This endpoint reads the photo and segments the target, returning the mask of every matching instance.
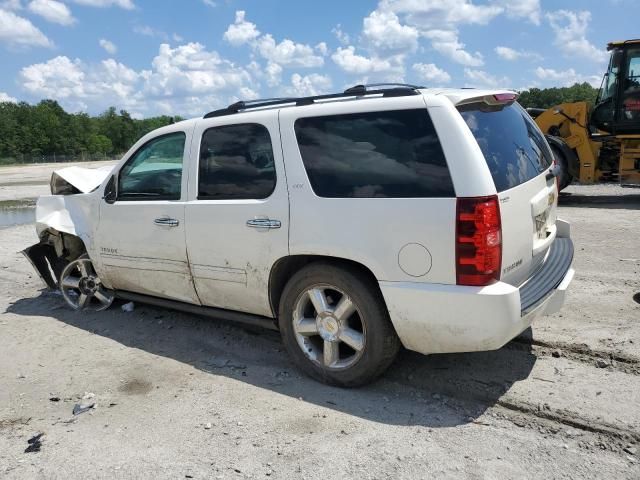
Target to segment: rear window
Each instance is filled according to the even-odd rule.
[[[519,104],[514,103],[505,107],[489,107],[483,104],[477,104],[464,106],[459,109],[462,116],[475,137],[484,155],[498,192],[506,190],[521,184],[537,176],[550,166],[552,162],[551,154],[543,136],[532,119]]]
[[[442,149],[430,118],[426,109],[373,112],[302,118],[295,121],[295,130],[303,162],[313,189],[318,196],[335,198],[418,197],[455,197],[453,186]]]

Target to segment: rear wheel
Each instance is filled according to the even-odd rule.
[[[559,148],[552,144],[550,146],[556,161],[560,167],[560,174],[558,178],[558,185],[560,192],[572,183],[573,178],[569,171],[568,160]]]
[[[399,340],[391,324],[386,308],[376,285],[354,270],[341,268],[325,263],[317,263],[308,266],[296,273],[288,282],[281,297],[279,319],[281,334],[286,347],[298,367],[313,378],[325,383],[347,387],[362,385],[371,381],[385,371],[394,359],[399,347]]]

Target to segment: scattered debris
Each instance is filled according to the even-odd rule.
[[[215,368],[228,368],[242,370],[247,368],[247,366],[243,364],[234,364],[231,360],[224,358],[217,358],[210,361],[206,362],[206,365]]]
[[[58,402],[60,401],[60,397],[56,396],[53,396],[49,398],[49,401],[54,402]]]
[[[86,405],[80,404],[75,404],[73,410],[73,415],[79,415],[88,411],[94,408],[95,408],[95,402],[91,402],[93,403],[85,404]]]
[[[95,397],[95,394],[91,392],[85,392],[84,396],[82,398],[86,400],[89,399],[91,399]]]
[[[610,365],[609,364],[606,360],[600,358],[598,359],[597,359],[595,363],[596,367],[601,368],[606,368]]]
[[[123,312],[133,312],[135,308],[135,303],[133,302],[129,302],[125,304],[123,304],[121,308]]]
[[[552,357],[556,358],[560,358],[562,354],[562,352],[558,349],[557,349],[552,352]]]
[[[208,430],[212,428],[212,424],[210,423],[206,423],[204,427],[204,429]]]
[[[636,455],[637,453],[637,449],[631,445],[628,445],[628,446],[624,448],[624,451],[629,454],[632,455]]]
[[[43,431],[34,436],[29,439],[28,440],[28,446],[25,450],[24,453],[30,453],[39,452],[42,446],[42,438],[44,435]]]

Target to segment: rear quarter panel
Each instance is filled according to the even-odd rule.
[[[350,113],[354,111],[353,101],[284,109],[280,110],[280,122],[286,172],[290,195],[290,253],[333,256],[357,261],[370,269],[378,280],[442,283],[455,283],[455,198],[321,198],[313,192],[303,164],[294,129],[295,119],[303,117]],[[399,267],[399,254],[403,247],[411,244],[420,244],[428,250],[429,264],[423,275],[410,275]],[[419,96],[392,99],[360,99],[357,112],[420,108],[426,108],[423,97]]]

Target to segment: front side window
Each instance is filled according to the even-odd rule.
[[[118,177],[118,200],[179,200],[181,195],[182,166],[186,136],[184,132],[176,132],[159,137],[148,142],[135,153],[127,162],[121,170]]]
[[[320,197],[347,198],[360,198],[391,197],[404,198],[427,197],[455,197],[454,189],[443,151],[431,120],[426,109],[371,112],[302,118],[295,121],[295,131],[304,165],[314,192]]]
[[[506,106],[490,107],[483,103],[466,105],[460,108],[460,113],[470,129],[483,153],[498,192],[512,188],[538,176],[551,165],[552,161],[550,150],[544,137],[535,123],[522,107],[516,103]]]
[[[237,124],[210,128],[203,133],[200,151],[198,189],[198,199],[228,200],[233,199],[264,199],[270,196],[276,186],[276,175],[272,145],[269,133],[265,126],[258,124]]]

